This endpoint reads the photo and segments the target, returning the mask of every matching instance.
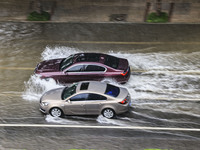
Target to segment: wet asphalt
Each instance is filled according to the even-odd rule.
[[[1,81],[0,98],[0,150],[41,150],[45,149],[54,150],[67,150],[71,149],[76,150],[145,150],[199,150],[200,144],[200,130],[192,131],[187,129],[200,129],[199,110],[199,101],[181,100],[171,101],[169,98],[164,101],[150,100],[146,99],[142,100],[136,99],[130,113],[125,115],[119,116],[117,120],[111,121],[103,120],[97,116],[67,117],[61,120],[53,120],[39,112],[38,100],[28,100],[22,96],[26,90],[31,88],[26,86],[33,72],[35,66],[41,59],[41,54],[47,46],[57,46],[55,47],[63,46],[74,47],[82,51],[108,52],[113,49],[117,56],[119,51],[127,54],[140,53],[148,56],[148,54],[153,55],[162,52],[171,53],[178,52],[181,58],[185,58],[181,63],[189,64],[194,67],[193,69],[199,70],[198,64],[189,60],[186,54],[196,53],[191,58],[199,57],[199,45],[200,25],[185,24],[177,25],[169,25],[120,24],[89,24],[71,23],[67,24],[49,23],[7,23],[5,22],[0,24],[1,28],[0,55],[1,72],[0,77]],[[180,96],[184,99],[181,92],[186,95],[185,99],[192,99],[199,94],[199,76],[196,74],[182,77],[178,76],[170,76],[166,82],[175,79],[176,84],[172,86],[178,87],[171,90],[173,91],[168,96],[178,93],[176,99]],[[133,77],[139,80],[141,78],[150,80],[158,76],[161,83],[168,75],[150,73],[143,74],[134,72]],[[126,127],[130,126],[139,127],[147,126],[157,128],[157,127],[170,128],[168,131],[164,130],[116,128],[108,128],[105,126],[111,126],[115,122],[114,126]],[[140,94],[149,94],[161,95],[163,91],[155,91],[139,89],[135,87],[127,86],[132,88]],[[70,124],[72,127],[49,127],[45,127],[46,124],[51,125]],[[182,90],[173,92],[174,89],[179,89],[181,84]],[[184,79],[188,82],[183,84],[179,81]],[[191,94],[186,90],[193,87]],[[92,128],[91,126],[104,126],[100,128]],[[90,127],[85,128],[80,127],[86,125]],[[132,68],[140,69],[137,65]],[[50,52],[56,52],[55,49]],[[33,126],[37,124],[42,126]],[[166,85],[162,87],[168,88]],[[32,97],[36,93],[32,93]],[[75,127],[78,123],[79,127]],[[187,86],[187,83],[192,86]]]

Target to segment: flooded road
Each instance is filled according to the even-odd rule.
[[[0,23],[0,80],[0,124],[47,124],[70,125],[121,126],[153,127],[176,128],[183,128],[200,129],[200,83],[200,46],[198,41],[187,40],[188,43],[181,43],[181,40],[177,39],[160,43],[156,41],[134,42],[119,41],[113,37],[114,41],[110,41],[105,37],[94,37],[94,40],[88,39],[83,39],[89,35],[94,36],[91,30],[83,30],[78,34],[73,34],[73,30],[65,32],[61,35],[61,29],[58,24],[56,28],[54,24],[39,24],[11,23]],[[33,74],[35,66],[41,61],[56,58],[62,58],[78,52],[100,52],[128,59],[132,72],[129,82],[123,85],[120,85],[113,81],[108,81],[114,84],[127,88],[131,94],[132,100],[132,106],[130,112],[119,116],[115,119],[107,119],[102,116],[67,116],[64,118],[54,118],[48,115],[46,116],[40,113],[39,108],[39,100],[42,94],[47,91],[54,88],[64,86],[62,85],[57,85],[53,80],[45,81]],[[176,136],[195,139],[200,139],[199,132],[183,132],[179,131]],[[171,134],[170,131],[166,131],[167,134]],[[55,36],[56,31],[60,33]]]

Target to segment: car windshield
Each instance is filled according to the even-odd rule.
[[[61,99],[62,97],[62,100],[64,100],[75,93],[76,93],[76,88],[78,84],[76,83],[68,87],[66,87],[63,91]]]
[[[105,94],[115,97],[117,97],[118,96],[120,91],[119,87],[117,87],[113,85],[107,84],[107,88],[106,89]]]
[[[110,55],[106,56],[104,64],[115,69],[117,69],[119,64],[119,58],[112,56],[108,56]]]
[[[60,69],[62,72],[64,70],[71,65],[72,65],[73,61],[73,59],[74,55],[71,55],[65,59],[61,62]]]

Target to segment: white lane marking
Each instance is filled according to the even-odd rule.
[[[187,98],[139,98],[136,100],[150,100],[163,101],[198,101],[196,102],[200,101],[200,99],[196,99],[192,98],[191,99]],[[134,99],[133,98],[133,100],[134,100]]]
[[[40,124],[0,124],[0,127],[36,127],[40,128],[44,127],[51,128],[85,128],[102,129],[123,129],[140,130],[154,130],[171,131],[191,131],[200,132],[200,129],[196,128],[173,128],[157,127],[147,127],[131,126],[91,126],[75,125],[56,125]]]

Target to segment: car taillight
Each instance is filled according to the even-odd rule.
[[[129,67],[127,70],[120,74],[123,76],[126,76],[129,71]]]
[[[129,71],[121,73],[122,76],[125,76],[128,72]]]
[[[129,100],[125,99],[122,101],[118,103],[123,104],[127,104],[129,102],[127,101]]]

